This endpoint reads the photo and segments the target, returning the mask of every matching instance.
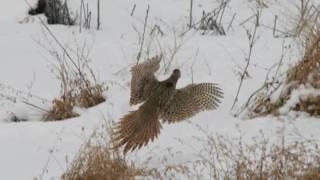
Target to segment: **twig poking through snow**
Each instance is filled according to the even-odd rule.
[[[192,18],[193,14],[192,16],[193,12],[193,0],[190,0],[190,6],[189,19],[189,29],[193,28],[192,27]]]
[[[150,6],[149,4],[146,11],[146,14],[145,19],[143,32],[142,39],[140,46],[140,49],[137,56],[137,64],[139,63],[141,56],[141,55],[143,48],[144,41],[146,28],[149,14]]]

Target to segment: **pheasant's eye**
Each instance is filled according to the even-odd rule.
[[[180,70],[179,69],[175,69],[173,72],[173,74],[179,77],[180,77],[181,73],[180,75]]]

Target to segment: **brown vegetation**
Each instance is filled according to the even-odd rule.
[[[53,49],[46,48],[49,53],[55,60],[52,71],[55,73],[57,78],[60,82],[60,97],[55,99],[52,104],[52,108],[44,115],[44,120],[61,120],[77,116],[79,115],[73,111],[75,106],[83,108],[89,108],[98,105],[106,100],[102,93],[108,88],[102,83],[98,82],[96,78],[95,73],[90,67],[89,50],[87,52],[86,46],[81,47],[83,48],[78,48],[75,55],[78,59],[73,59],[65,47],[63,47],[63,54],[60,54],[57,50]]]
[[[76,98],[77,105],[78,105],[81,107],[87,108],[92,107],[101,103],[105,101],[105,99],[102,94],[103,93],[103,89],[102,85],[98,85],[97,83],[97,85],[89,87],[90,88],[81,89],[80,92]]]
[[[191,159],[183,163],[178,163],[172,164],[172,158],[184,152],[176,152],[171,148],[162,159],[157,152],[144,158],[144,167],[137,167],[133,162],[129,162],[124,155],[121,154],[119,150],[113,148],[114,142],[109,139],[111,134],[111,129],[107,129],[108,133],[104,134],[95,132],[91,139],[80,149],[79,153],[66,172],[62,177],[63,180],[128,180],[137,178],[166,180],[167,179],[188,179],[192,180],[201,179],[232,179],[245,180],[250,179],[263,180],[276,179],[283,180],[288,179],[311,180],[320,178],[320,152],[318,140],[308,139],[293,142],[288,140],[283,129],[279,131],[278,137],[276,141],[272,141],[262,133],[247,141],[243,137],[233,138],[222,135],[213,135],[198,127],[199,131],[203,132],[205,136],[193,138],[199,144],[201,151],[195,151],[195,159]],[[155,168],[150,168],[149,162],[154,158],[160,164]],[[190,149],[190,142],[179,141]],[[298,132],[291,132],[293,133],[299,136]]]
[[[287,138],[282,134],[279,139],[281,143],[273,143],[261,133],[261,136],[257,136],[252,139],[253,143],[245,142],[241,137],[236,140],[222,136],[207,135],[207,138],[199,140],[205,145],[199,156],[203,158],[197,162],[198,166],[197,168],[192,168],[197,171],[202,170],[209,170],[211,179],[236,179],[240,180],[255,179],[263,180],[274,179],[306,179],[320,179],[320,149],[319,149],[317,140],[309,140],[293,142],[287,142]],[[202,174],[199,171],[198,174]]]
[[[146,176],[149,174],[145,170],[135,167],[134,163],[129,163],[122,154],[118,150],[113,148],[114,142],[109,138],[111,134],[111,130],[109,126],[103,126],[103,132],[96,131],[93,135],[88,141],[80,150],[78,154],[67,170],[63,175],[61,179],[64,180],[133,180],[137,177],[142,176]]]
[[[70,118],[79,116],[77,113],[73,112],[74,103],[72,99],[67,98],[67,99],[62,100],[58,99],[54,99],[52,103],[52,107],[50,111],[49,111],[44,115],[44,119],[47,121],[54,120],[62,120]]]
[[[256,104],[251,110],[252,116],[272,114],[277,115],[279,114],[279,108],[283,107],[291,97],[293,91],[299,88],[303,87],[306,89],[311,88],[316,91],[320,90],[320,29],[319,31],[320,24],[319,20],[313,20],[313,26],[310,26],[311,22],[306,24],[310,25],[305,27],[301,35],[302,40],[304,49],[304,54],[302,60],[300,61],[294,66],[287,71],[287,79],[281,84],[284,84],[283,88],[280,96],[276,102],[271,102],[269,95],[263,96],[257,99]],[[290,110],[306,112],[311,115],[318,116],[320,115],[320,110],[319,105],[320,96],[316,94],[312,94],[305,97],[299,97],[300,101]]]

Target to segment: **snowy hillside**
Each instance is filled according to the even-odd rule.
[[[99,82],[104,82],[108,88],[103,93],[106,98],[105,102],[89,109],[77,108],[76,112],[81,116],[61,121],[41,122],[43,111],[37,107],[49,110],[52,100],[60,96],[60,82],[57,78],[54,68],[56,61],[47,50],[51,48],[62,54],[61,49],[42,24],[40,19],[45,19],[44,15],[28,16],[29,4],[20,0],[1,0],[0,13],[0,156],[0,179],[21,180],[37,178],[42,179],[58,179],[63,174],[83,143],[87,141],[93,131],[107,121],[117,121],[129,111],[138,108],[129,106],[130,86],[130,67],[136,64],[145,22],[146,10],[150,6],[141,61],[162,53],[164,59],[158,76],[160,80],[167,78],[175,68],[181,69],[181,77],[176,87],[181,88],[193,82],[210,82],[217,83],[224,93],[224,97],[218,110],[200,113],[187,121],[170,125],[164,124],[158,139],[140,150],[128,154],[128,159],[135,160],[137,164],[144,162],[150,154],[164,157],[169,153],[165,150],[170,148],[175,152],[183,152],[169,159],[169,163],[181,163],[194,160],[201,147],[192,137],[204,137],[204,133],[199,131],[198,126],[213,134],[221,134],[231,137],[238,137],[240,132],[245,141],[250,143],[253,136],[259,135],[261,131],[274,142],[279,142],[278,135],[279,130],[284,129],[285,136],[291,141],[300,140],[301,136],[297,136],[293,131],[299,132],[305,138],[319,138],[320,120],[304,113],[288,112],[278,118],[270,115],[248,120],[245,116],[235,117],[234,114],[263,83],[271,67],[278,63],[283,54],[283,65],[279,68],[282,74],[302,57],[303,53],[295,39],[282,37],[280,32],[274,32],[281,37],[276,38],[273,31],[275,14],[278,18],[278,29],[285,31],[290,30],[290,14],[296,13],[295,7],[290,0],[282,1],[268,1],[263,8],[260,17],[261,26],[256,29],[256,40],[250,57],[251,61],[248,67],[248,77],[244,79],[237,103],[231,110],[239,85],[241,74],[246,65],[250,50],[249,45],[248,32],[253,34],[255,26],[255,17],[250,18],[257,10],[257,1],[231,0],[227,5],[221,22],[226,32],[225,36],[216,35],[188,29],[190,3],[185,1],[171,0],[143,0],[137,1],[125,0],[117,1],[105,0],[101,1],[101,29],[96,31],[96,1],[88,1],[92,12],[91,28],[79,30],[79,26],[48,25],[51,31],[64,46],[74,50],[85,47],[89,53],[90,65]],[[194,0],[193,11],[193,23],[199,22],[204,11],[209,12],[219,6],[220,1],[206,0]],[[72,15],[79,14],[80,0],[68,0]],[[159,163],[156,157],[150,162],[150,166],[157,167]],[[15,118],[26,120],[22,122],[11,122]],[[27,0],[33,7],[37,0]],[[182,145],[180,141],[193,147]],[[154,27],[159,27],[155,33]],[[38,106],[34,107],[25,102]]]

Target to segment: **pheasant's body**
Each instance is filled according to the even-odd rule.
[[[180,76],[180,71],[176,69],[168,79],[163,81],[158,81],[154,74],[159,68],[160,58],[156,57],[141,64],[137,65],[132,68],[131,93],[130,104],[133,105],[143,102],[139,109],[131,112],[122,118],[115,130],[116,147],[124,146],[124,152],[138,148],[140,148],[156,138],[160,132],[161,127],[160,118],[165,122],[171,123],[181,121],[189,118],[202,111],[216,109],[222,97],[221,89],[216,86],[216,84],[210,83],[192,84],[180,89],[176,89],[176,84]]]

